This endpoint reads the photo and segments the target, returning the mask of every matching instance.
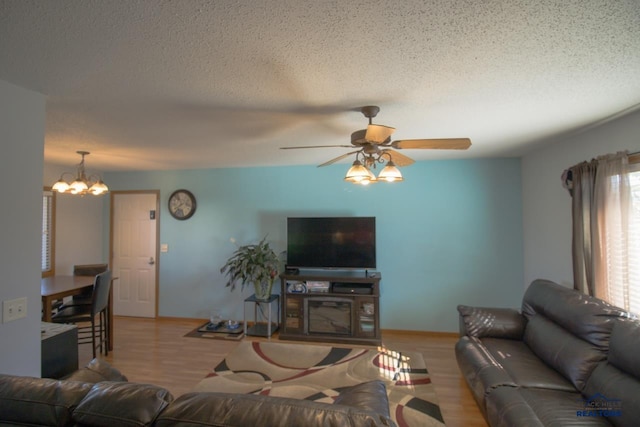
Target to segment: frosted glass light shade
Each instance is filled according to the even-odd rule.
[[[57,192],[62,193],[66,191],[70,188],[68,183],[61,178],[52,186],[52,190]]]
[[[73,194],[81,193],[87,190],[88,188],[87,184],[83,181],[76,179],[75,181],[71,183],[70,187]]]
[[[97,182],[90,187],[89,190],[93,195],[99,195],[105,193],[109,191],[107,186],[101,180],[97,180],[99,181]]]
[[[389,161],[379,174],[378,178],[385,181],[390,182],[403,181],[402,174],[392,161]]]
[[[355,183],[359,183],[365,179],[370,179],[370,173],[368,169],[362,165],[362,163],[358,160],[356,160],[348,171],[344,179],[346,181]]]

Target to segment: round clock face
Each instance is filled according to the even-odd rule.
[[[196,207],[196,200],[193,194],[187,190],[182,189],[174,191],[168,200],[168,208],[171,215],[178,220],[185,220],[191,217],[195,213]]]

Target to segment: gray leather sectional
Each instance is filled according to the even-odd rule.
[[[175,399],[168,390],[154,385],[127,382],[127,378],[105,361],[94,359],[88,366],[73,373],[63,380],[5,375],[0,375],[0,426],[46,426],[103,427],[126,426],[184,427],[305,426],[339,427],[350,426],[392,427],[396,425],[390,418],[386,387],[382,381],[372,381],[356,385],[342,390],[333,404],[303,400],[260,395],[205,392],[187,393]]]
[[[513,309],[458,306],[461,337],[455,348],[458,365],[487,422],[493,427],[564,426],[640,426],[640,324],[634,315],[600,300],[546,280],[535,280],[526,290],[520,311]]]

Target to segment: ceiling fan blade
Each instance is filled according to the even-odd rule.
[[[446,138],[442,139],[424,139],[402,140],[396,140],[391,143],[391,147],[398,149],[453,149],[466,150],[471,146],[471,142],[469,138]]]
[[[318,167],[322,167],[325,166],[330,165],[347,157],[353,154],[357,153],[362,150],[357,150],[342,155],[328,161],[322,164],[318,165]]]
[[[404,166],[408,166],[414,163],[415,163],[415,161],[409,157],[399,153],[399,152],[389,149],[384,149],[383,152],[388,154],[395,165],[400,167]]]
[[[374,142],[380,144],[384,143],[391,135],[395,130],[395,128],[382,125],[373,124],[369,124],[366,131],[365,139],[370,142]]]
[[[336,147],[343,148],[353,148],[353,145],[319,145],[317,146],[298,146],[280,147],[280,149],[298,149],[317,148],[332,148]]]

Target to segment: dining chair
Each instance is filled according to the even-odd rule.
[[[95,276],[93,290],[91,297],[91,304],[85,304],[71,305],[60,309],[52,318],[53,323],[68,323],[78,325],[78,344],[92,343],[92,347],[93,357],[96,358],[96,348],[100,347],[100,353],[102,353],[104,344],[105,355],[108,355],[109,328],[107,323],[108,321],[108,304],[110,291],[112,280],[112,272],[108,270]],[[90,326],[79,326],[83,323],[90,323]],[[96,324],[96,317],[99,319]]]
[[[94,276],[109,270],[108,264],[81,264],[79,265],[74,265],[73,270],[73,276]],[[81,294],[73,296],[62,304],[58,309],[73,305],[91,304],[91,295],[93,290],[89,289]]]

